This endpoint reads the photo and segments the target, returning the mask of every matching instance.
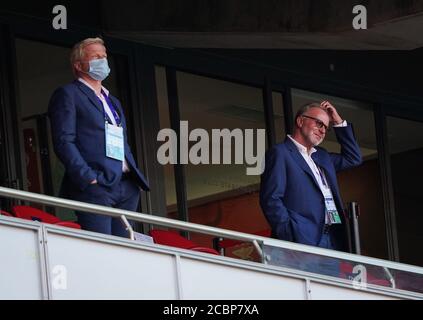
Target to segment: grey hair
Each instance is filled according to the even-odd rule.
[[[298,117],[302,116],[304,114],[309,110],[312,108],[318,108],[322,110],[327,113],[327,110],[320,105],[320,103],[316,102],[311,102],[313,103],[308,103],[300,107],[300,108],[297,112],[294,119],[295,125],[296,127]]]

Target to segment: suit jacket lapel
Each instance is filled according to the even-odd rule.
[[[320,167],[324,172],[325,176],[328,181],[329,186],[333,189],[334,185],[333,181],[332,176],[330,173],[328,165],[323,161],[321,159],[319,156],[319,151],[318,151],[311,155],[313,160],[319,168]]]
[[[303,170],[311,177],[314,182],[316,186],[320,191],[320,188],[317,181],[316,181],[315,177],[306,161],[304,159],[293,142],[288,138],[287,138],[285,142],[285,143],[290,151],[295,161],[301,168]]]
[[[75,80],[76,83],[80,90],[86,95],[96,108],[97,110],[103,114],[104,114],[103,106],[102,105],[99,99],[95,94],[92,89],[88,87],[81,82],[77,80]]]

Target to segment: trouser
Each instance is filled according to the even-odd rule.
[[[98,184],[90,185],[82,192],[72,195],[72,199],[79,201],[106,206],[121,209],[132,211],[137,211],[140,195],[140,188],[129,178],[126,179],[122,179],[119,183],[112,187],[106,187]],[[120,218],[114,218],[107,216],[78,211],[76,214],[78,218],[78,222],[81,226],[82,229],[106,234],[124,237],[128,237],[129,234]]]

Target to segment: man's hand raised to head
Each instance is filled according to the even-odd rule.
[[[343,121],[343,120],[339,115],[337,111],[333,105],[328,101],[322,101],[320,105],[323,108],[326,110],[330,118],[330,122],[335,125],[338,125],[342,123]]]

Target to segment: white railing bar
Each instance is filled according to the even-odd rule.
[[[383,269],[389,280],[391,284],[391,287],[394,289],[396,289],[396,285],[395,280],[388,268],[384,267]]]
[[[125,215],[121,215],[121,217],[120,217],[125,226],[127,231],[129,232],[130,238],[131,240],[135,240],[135,237],[134,232],[132,227],[128,221]]]
[[[225,237],[240,240],[253,242],[255,240],[262,242],[263,238],[240,232],[222,229],[193,223],[180,221],[172,219],[136,212],[108,207],[82,202],[39,194],[25,191],[1,187],[0,188],[0,196],[12,198],[49,205],[61,207],[79,211],[95,213],[120,218],[123,214],[128,219],[149,224],[158,225],[195,232]]]
[[[264,263],[266,263],[266,260],[262,249],[258,241],[257,240],[253,240],[252,243],[260,257],[261,261]]]

